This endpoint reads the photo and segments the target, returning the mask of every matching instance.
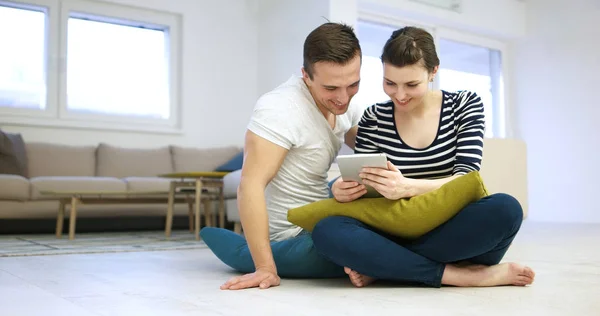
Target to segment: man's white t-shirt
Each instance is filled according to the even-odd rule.
[[[346,132],[352,127],[356,126],[363,115],[364,109],[352,103],[346,113],[336,117],[335,126],[332,130],[324,116],[319,110],[302,78],[293,75],[288,81],[259,98],[248,126],[249,130],[261,137],[289,150],[281,167],[265,190],[271,240],[283,240],[297,236],[303,229],[287,221],[288,210],[328,198],[327,173],[342,146]]]

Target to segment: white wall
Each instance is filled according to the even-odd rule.
[[[95,144],[103,142],[124,146],[151,147],[173,144],[202,147],[234,145],[242,146],[245,129],[257,96],[257,13],[256,2],[251,0],[206,1],[139,0],[111,0],[110,2],[182,14],[182,67],[181,94],[183,135],[174,135],[65,129],[59,128],[44,128],[0,125],[6,131],[21,132],[27,141],[41,141],[71,144]]]
[[[327,1],[315,0],[305,0],[301,1],[291,0],[259,0],[258,38],[258,95],[262,94],[276,87],[293,75],[300,75],[303,57],[303,44],[306,36],[316,27],[325,22],[329,11]]]
[[[258,94],[260,95],[276,87],[294,75],[300,76],[303,60],[303,46],[305,39],[310,32],[320,25],[329,21],[334,22],[343,22],[351,25],[355,24],[357,12],[356,0],[259,0],[258,49]]]
[[[600,116],[600,102],[598,98],[598,82],[597,77],[600,72],[600,59],[598,55],[600,48],[600,4],[595,0],[528,0],[527,25],[527,37],[513,44],[515,65],[513,76],[515,80],[515,116],[518,136],[526,141],[528,149],[530,219],[542,221],[589,222],[600,222],[600,210],[596,198],[600,192],[598,158],[600,151],[600,126],[597,121]]]

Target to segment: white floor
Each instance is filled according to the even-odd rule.
[[[14,316],[25,315],[169,315],[368,315],[384,315],[600,315],[600,225],[547,224],[526,222],[504,261],[517,261],[531,266],[537,274],[535,283],[530,287],[464,288],[445,287],[438,289],[375,285],[367,288],[353,288],[347,279],[331,280],[282,280],[282,286],[268,290],[220,291],[218,286],[234,274],[207,250],[161,251],[151,252],[0,258],[0,315]]]

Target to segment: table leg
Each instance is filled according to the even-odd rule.
[[[224,197],[223,186],[221,185],[219,189],[219,226],[220,228],[224,228],[225,226],[225,212]]]
[[[64,199],[60,199],[59,204],[56,227],[56,235],[57,239],[62,237],[64,218],[65,212],[65,206],[66,202]]]
[[[174,199],[176,187],[176,182],[171,180],[168,198],[168,204],[166,220],[165,229],[165,235],[168,239],[171,235],[173,217]]]
[[[240,222],[235,222],[234,225],[234,232],[238,234],[242,234],[242,226]]]
[[[210,227],[213,226],[213,216],[211,199],[207,198],[203,200],[204,206],[204,213],[205,223],[206,227]]]
[[[79,201],[80,200],[76,197],[72,197],[71,200],[71,206],[69,224],[69,240],[73,240],[75,236],[76,223],[77,209],[77,205]]]
[[[193,200],[188,198],[188,208],[189,226],[189,231],[193,233],[194,231],[194,205]]]
[[[199,233],[200,229],[200,210],[201,198],[202,184],[202,180],[198,178],[197,180],[196,178],[195,199],[195,239],[198,240],[200,239]]]

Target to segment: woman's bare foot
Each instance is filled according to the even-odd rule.
[[[374,282],[377,279],[367,276],[363,275],[347,267],[343,267],[346,274],[348,274],[352,284],[356,286],[357,287],[364,287]]]
[[[504,263],[492,266],[476,265],[472,265],[464,267],[448,264],[445,269],[442,279],[442,284],[469,287],[485,287],[507,285],[525,286],[534,282],[535,274],[531,268],[514,263]]]

